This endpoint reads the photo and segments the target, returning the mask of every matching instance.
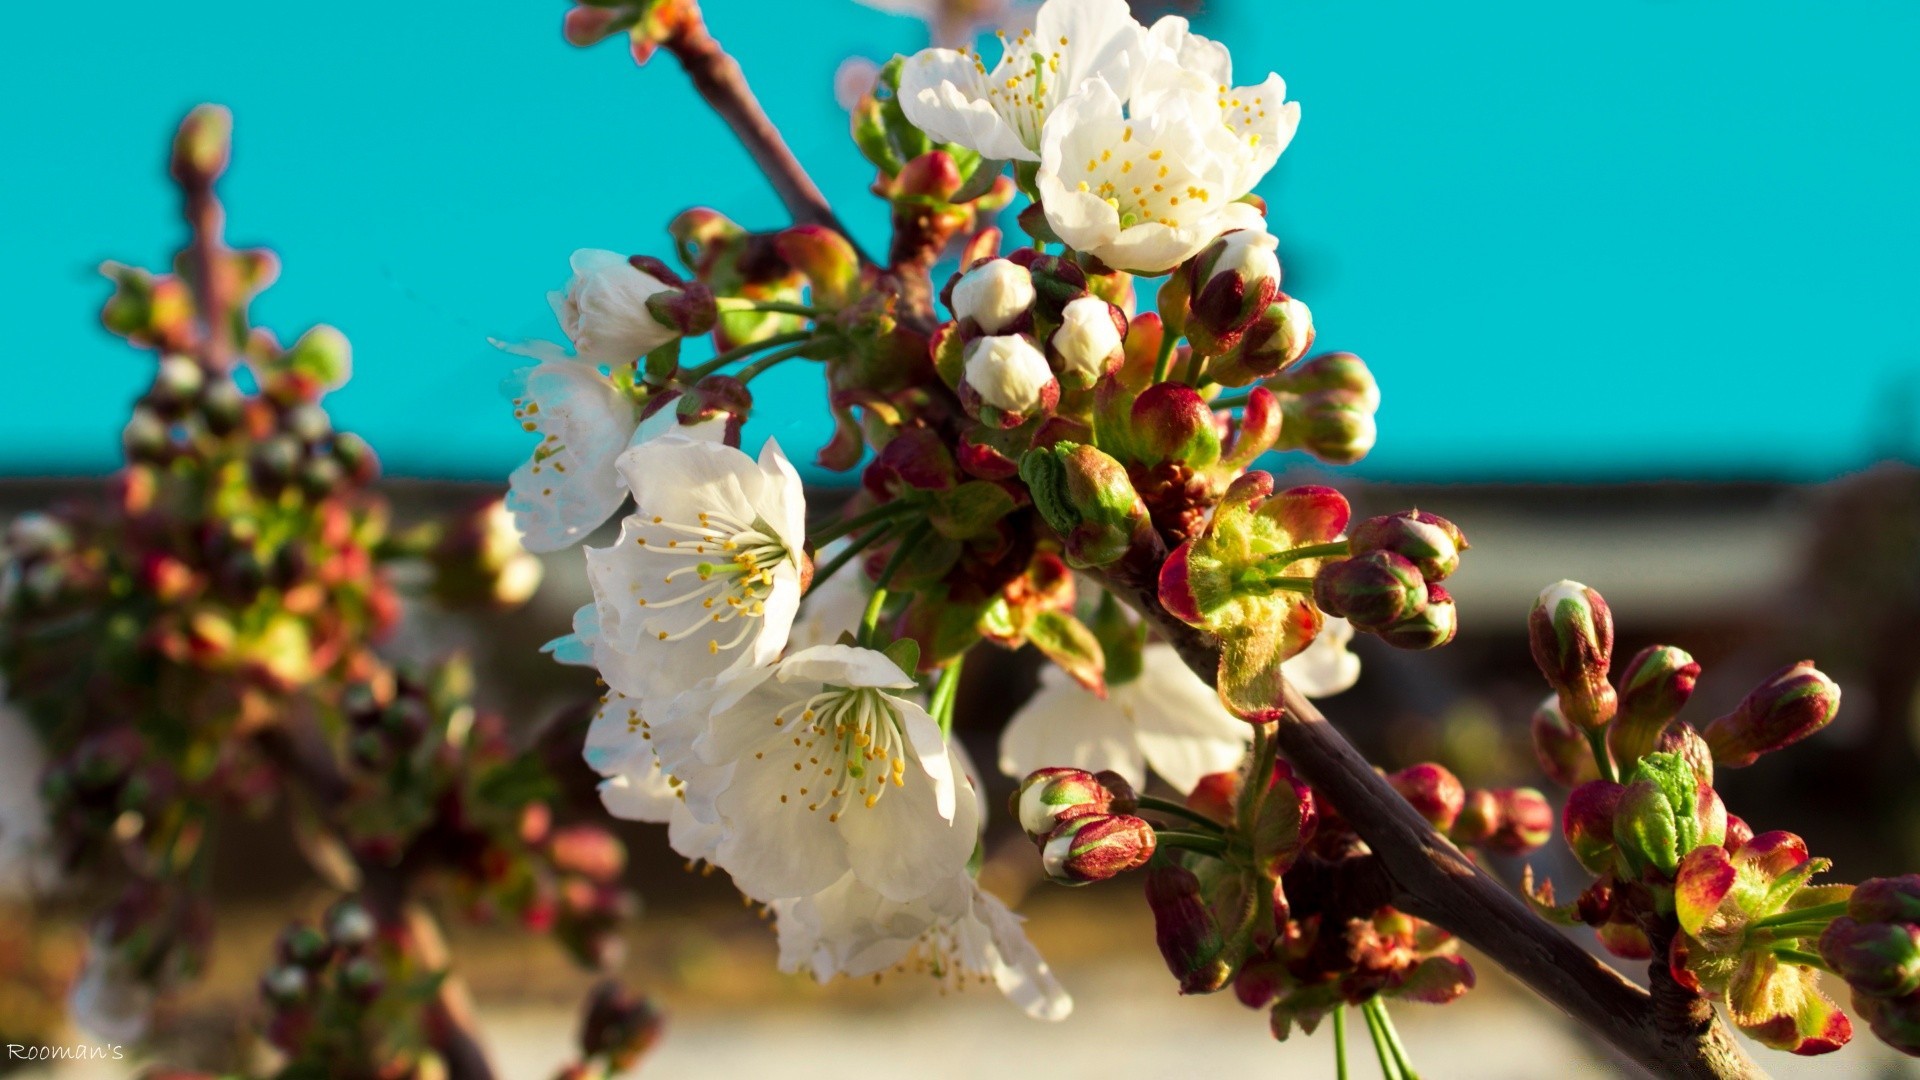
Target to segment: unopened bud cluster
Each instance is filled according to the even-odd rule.
[[[1011,808],[1022,828],[1040,850],[1043,870],[1049,879],[1065,885],[1082,885],[1105,880],[1145,865],[1155,852],[1156,838],[1152,825],[1129,812],[1134,808],[1134,796],[1126,780],[1113,773],[1094,774],[1078,769],[1059,767],[1038,770],[1024,779],[1012,798]]]

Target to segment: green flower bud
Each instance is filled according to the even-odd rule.
[[[1616,717],[1608,732],[1608,744],[1621,767],[1629,767],[1641,757],[1653,750],[1661,733],[1675,718],[1692,693],[1701,669],[1689,654],[1673,646],[1653,645],[1635,655],[1621,674]]]
[[[1112,794],[1095,775],[1084,770],[1065,767],[1047,767],[1028,774],[1012,797],[1010,809],[1023,830],[1037,844],[1046,842],[1060,823],[1082,816],[1106,813],[1112,802]]]
[[[1125,469],[1118,461],[1092,446],[1069,442],[1029,450],[1021,460],[1021,476],[1031,492],[1036,508],[1063,540],[1065,559],[1074,567],[1083,569],[1107,565],[1123,556],[1151,528],[1147,508],[1136,493]]]

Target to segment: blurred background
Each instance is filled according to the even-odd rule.
[[[1846,690],[1839,721],[1810,744],[1724,779],[1723,794],[1757,828],[1794,828],[1849,881],[1920,865],[1920,332],[1914,322],[1920,215],[1911,180],[1920,158],[1920,6],[1642,0],[1562,5],[1140,1],[1143,19],[1174,9],[1233,47],[1242,83],[1277,69],[1304,110],[1299,136],[1264,185],[1291,292],[1313,306],[1320,348],[1359,352],[1383,385],[1379,447],[1362,465],[1328,474],[1366,514],[1416,505],[1461,522],[1475,547],[1457,578],[1462,634],[1438,654],[1360,648],[1367,674],[1326,709],[1384,767],[1441,759],[1472,783],[1538,783],[1524,720],[1544,690],[1527,656],[1523,617],[1535,592],[1563,576],[1593,584],[1613,603],[1622,658],[1654,641],[1686,647],[1706,668],[1686,718],[1703,724],[1774,668],[1811,656]],[[421,516],[495,491],[529,446],[496,386],[514,363],[485,340],[558,336],[544,302],[577,246],[665,253],[665,221],[688,204],[712,205],[752,228],[781,224],[778,203],[667,57],[636,71],[617,43],[581,54],[559,39],[560,0],[472,0],[451,11],[351,0],[301,10],[222,0],[173,5],[6,4],[1,127],[13,166],[0,173],[0,279],[16,355],[0,405],[0,518],[93,488],[117,461],[123,418],[149,363],[97,328],[101,258],[154,263],[178,241],[172,192],[159,166],[165,132],[200,100],[233,107],[240,147],[226,187],[234,241],[270,243],[288,269],[254,309],[262,325],[337,324],[355,343],[355,379],[328,406],[380,451],[397,505]],[[651,907],[633,937],[629,974],[673,1011],[655,1075],[839,1076],[862,1035],[912,1046],[915,1075],[1190,1076],[1228,1064],[1331,1072],[1325,1039],[1273,1046],[1259,1017],[1226,1000],[1172,1002],[1136,885],[1034,892],[1024,910],[1081,1007],[1063,1027],[1038,1027],[983,994],[938,1002],[909,979],[823,990],[773,973],[771,934],[724,883],[684,873],[656,831],[633,828],[634,880]],[[795,149],[864,243],[880,246],[885,222],[835,96],[872,63],[927,44],[926,21],[844,0],[709,0],[707,15]],[[1446,1011],[1401,1010],[1416,1063],[1438,1076],[1613,1075],[1605,1054],[1482,964],[1482,989]],[[536,654],[586,594],[577,554],[554,557],[536,606],[509,619],[409,623],[398,651],[476,653],[489,701],[529,721],[587,697],[592,683]],[[465,966],[508,1076],[539,1076],[563,1056],[582,980],[556,956],[479,932],[463,944]],[[320,902],[295,853],[229,843],[232,910],[214,978],[179,1005],[187,1038],[220,1040],[245,1019],[251,976],[287,904]],[[802,461],[829,432],[813,371],[788,365],[766,377],[750,439],[774,434]],[[971,669],[960,724],[980,759],[1034,674],[1026,655]],[[1865,1037],[1833,1059],[1764,1062],[1781,1075],[1920,1076]],[[988,871],[1010,901],[1034,885],[1030,851],[1010,846]],[[1534,858],[1538,872],[1582,882],[1555,845]],[[1191,1035],[1209,1049],[1204,1064],[1177,1049]]]

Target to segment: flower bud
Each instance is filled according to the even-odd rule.
[[[340,330],[324,324],[312,328],[302,335],[279,360],[284,369],[309,377],[321,387],[335,390],[350,379],[352,350],[350,342]]]
[[[596,825],[576,824],[562,827],[554,831],[550,842],[549,855],[556,869],[565,872],[577,873],[597,882],[608,882],[618,877],[626,865],[626,852],[623,844],[607,830]]]
[[[1577,787],[1570,793],[1562,811],[1561,825],[1568,846],[1583,867],[1597,875],[1611,869],[1615,849],[1614,821],[1625,788],[1620,784],[1604,780],[1592,780]]]
[[[643,995],[629,995],[615,982],[609,981],[596,986],[589,1000],[579,1037],[582,1053],[588,1057],[607,1057],[614,1072],[626,1072],[659,1040],[664,1023],[663,1016],[651,999]]]
[[[1854,1008],[1869,1025],[1875,1036],[1897,1051],[1912,1056],[1920,1056],[1920,992],[1896,999],[1876,998],[1868,995],[1856,994],[1851,998]]]
[[[370,912],[361,904],[352,900],[340,900],[329,909],[323,921],[328,939],[336,949],[355,949],[370,943],[377,932],[377,925]]]
[[[1389,551],[1409,558],[1427,581],[1441,581],[1460,567],[1460,553],[1467,549],[1467,538],[1454,523],[1438,515],[1419,510],[1403,510],[1398,513],[1369,518],[1354,527],[1348,541],[1354,555],[1363,555],[1371,551]]]
[[[1716,762],[1727,767],[1741,767],[1752,764],[1761,755],[1790,746],[1824,728],[1837,715],[1841,694],[1838,686],[1806,660],[1777,671],[1751,693],[1731,713],[1712,721],[1703,734]]]
[[[1274,301],[1282,273],[1277,256],[1278,240],[1261,229],[1240,229],[1223,235],[1187,265],[1192,276],[1187,336],[1197,350],[1209,356],[1232,344],[1237,334]]]
[[[1011,811],[1021,827],[1036,844],[1043,843],[1061,822],[1087,815],[1107,813],[1112,801],[1112,794],[1093,774],[1083,770],[1064,767],[1048,767],[1031,772],[1021,783],[1011,800]]]
[[[1682,857],[1703,844],[1723,844],[1726,832],[1726,810],[1716,794],[1679,754],[1656,751],[1643,758],[1632,771],[1615,813],[1614,838],[1625,866],[1635,878],[1656,874],[1656,880],[1671,880]]]
[[[1098,297],[1089,295],[1068,302],[1062,310],[1061,323],[1048,341],[1060,362],[1060,376],[1063,382],[1075,388],[1089,388],[1101,377],[1115,370],[1123,360],[1126,320],[1120,309]]]
[[[1427,604],[1427,587],[1417,567],[1411,560],[1392,552],[1377,551],[1328,564],[1314,579],[1314,597],[1317,606],[1327,614],[1346,618],[1358,628],[1372,630],[1382,628],[1419,614]]]
[[[1888,922],[1863,922],[1844,916],[1833,921],[1819,939],[1819,953],[1857,994],[1881,998],[1896,998],[1920,992],[1920,924]]]
[[[1063,539],[1066,562],[1079,569],[1103,566],[1120,558],[1151,525],[1147,509],[1135,491],[1124,466],[1095,447],[1063,441],[1052,446],[1029,450],[1021,460],[1021,479],[1027,484],[1037,510]]]
[[[1910,874],[1898,877],[1870,879],[1858,885],[1849,897],[1849,915],[1862,922],[1903,922],[1920,923],[1920,874]]]
[[[232,118],[230,111],[222,105],[203,104],[195,107],[180,124],[173,145],[171,174],[182,183],[189,185],[204,185],[219,177],[227,168],[231,152]]]
[[[1420,650],[1435,648],[1448,644],[1456,635],[1458,627],[1457,607],[1450,594],[1439,584],[1429,583],[1426,587],[1426,604],[1419,613],[1374,631],[1375,635],[1388,645],[1401,649]]]
[[[272,1004],[283,1007],[297,1004],[307,996],[312,984],[311,975],[305,968],[290,964],[276,967],[262,976],[260,983],[261,994]]]
[[[1042,846],[1042,866],[1048,878],[1060,884],[1079,885],[1105,880],[1145,865],[1155,850],[1156,837],[1152,826],[1141,818],[1124,815],[1093,813],[1059,822]]]
[[[1542,846],[1552,837],[1554,825],[1554,811],[1541,792],[1532,788],[1497,789],[1492,793],[1500,808],[1498,828],[1483,842],[1488,849],[1512,855],[1526,854]]]
[[[1387,780],[1438,832],[1450,832],[1461,813],[1467,794],[1457,777],[1441,765],[1421,762],[1391,775]]]
[[[1003,427],[1015,427],[1032,416],[1049,411],[1058,403],[1060,387],[1044,357],[1027,337],[1019,335],[981,337],[966,346],[963,373],[963,399],[982,420]],[[979,405],[985,405],[1003,415],[986,414]]]
[[[1219,460],[1221,445],[1216,420],[1212,410],[1196,391],[1181,383],[1161,383],[1146,387],[1129,408],[1128,431],[1138,458],[1143,464],[1177,462],[1199,470]]]
[[[363,1005],[373,1003],[385,989],[385,974],[379,961],[371,956],[355,956],[341,964],[336,977],[338,986],[352,1000]]]
[[[628,258],[610,250],[580,249],[569,258],[573,273],[564,290],[549,294],[549,301],[580,358],[616,366],[634,361],[681,335],[675,328],[662,322],[650,308],[649,299],[671,288],[667,283],[633,265]]]
[[[956,319],[972,319],[982,334],[997,334],[1014,323],[1032,308],[1036,295],[1032,277],[1028,269],[1006,258],[993,258],[968,270],[951,285],[950,306]]]
[[[1687,652],[1671,646],[1653,645],[1635,655],[1621,675],[1616,716],[1608,732],[1608,743],[1620,765],[1627,767],[1653,749],[1661,733],[1674,718],[1691,695],[1700,672],[1700,666]]]
[[[1550,685],[1559,693],[1563,712],[1572,723],[1587,729],[1600,727],[1613,718],[1616,705],[1615,692],[1607,680],[1613,641],[1613,626],[1609,607],[1599,593],[1574,581],[1562,581],[1542,591],[1529,616],[1529,629],[1532,657]]]
[[[1714,778],[1714,762],[1710,751],[1703,739],[1691,726],[1682,722],[1670,726],[1662,732],[1653,749],[1657,751],[1678,754],[1701,781],[1710,786]]]
[[[1501,804],[1493,792],[1483,789],[1472,789],[1464,793],[1461,810],[1449,831],[1449,836],[1456,842],[1462,844],[1477,844],[1494,835],[1502,826]]]
[[[1377,393],[1371,397],[1350,391],[1332,390],[1295,397],[1289,396],[1282,399],[1283,424],[1277,448],[1302,450],[1327,463],[1343,465],[1358,462],[1372,449],[1377,438]]]
[[[1596,779],[1599,775],[1591,745],[1581,730],[1568,721],[1560,709],[1558,694],[1549,694],[1532,715],[1530,729],[1535,755],[1544,772],[1557,783],[1571,787]]]
[[[1227,349],[1209,357],[1207,375],[1225,386],[1241,386],[1273,376],[1298,361],[1310,347],[1314,336],[1311,312],[1303,302],[1277,293],[1275,301],[1264,306]],[[1372,408],[1364,409],[1370,425]]]
[[[1177,861],[1163,857],[1150,860],[1145,877],[1145,897],[1154,918],[1156,943],[1182,994],[1209,993],[1224,987],[1233,974],[1233,964],[1226,954],[1221,935],[1203,897],[1197,876]]]

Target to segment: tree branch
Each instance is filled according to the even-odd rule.
[[[683,0],[663,46],[678,59],[700,96],[724,120],[769,181],[796,223],[818,225],[833,229],[854,243],[851,235],[832,210],[822,192],[809,177],[751,91],[740,66],[708,31],[696,0]],[[862,263],[871,262],[863,252]]]
[[[1440,926],[1470,944],[1548,1001],[1654,1075],[1712,1080],[1763,1078],[1704,1000],[1650,996],[1535,915],[1526,904],[1437,833],[1327,721],[1320,711],[1289,685],[1283,700],[1285,712],[1272,729],[1280,750],[1314,788],[1330,801],[1377,857],[1393,884],[1393,906]],[[1157,571],[1167,552],[1157,535],[1103,571],[1106,584],[1174,646],[1191,669],[1211,685],[1216,681],[1220,656],[1218,640],[1170,616],[1158,601]],[[1662,965],[1655,962],[1653,979],[1658,991]]]

